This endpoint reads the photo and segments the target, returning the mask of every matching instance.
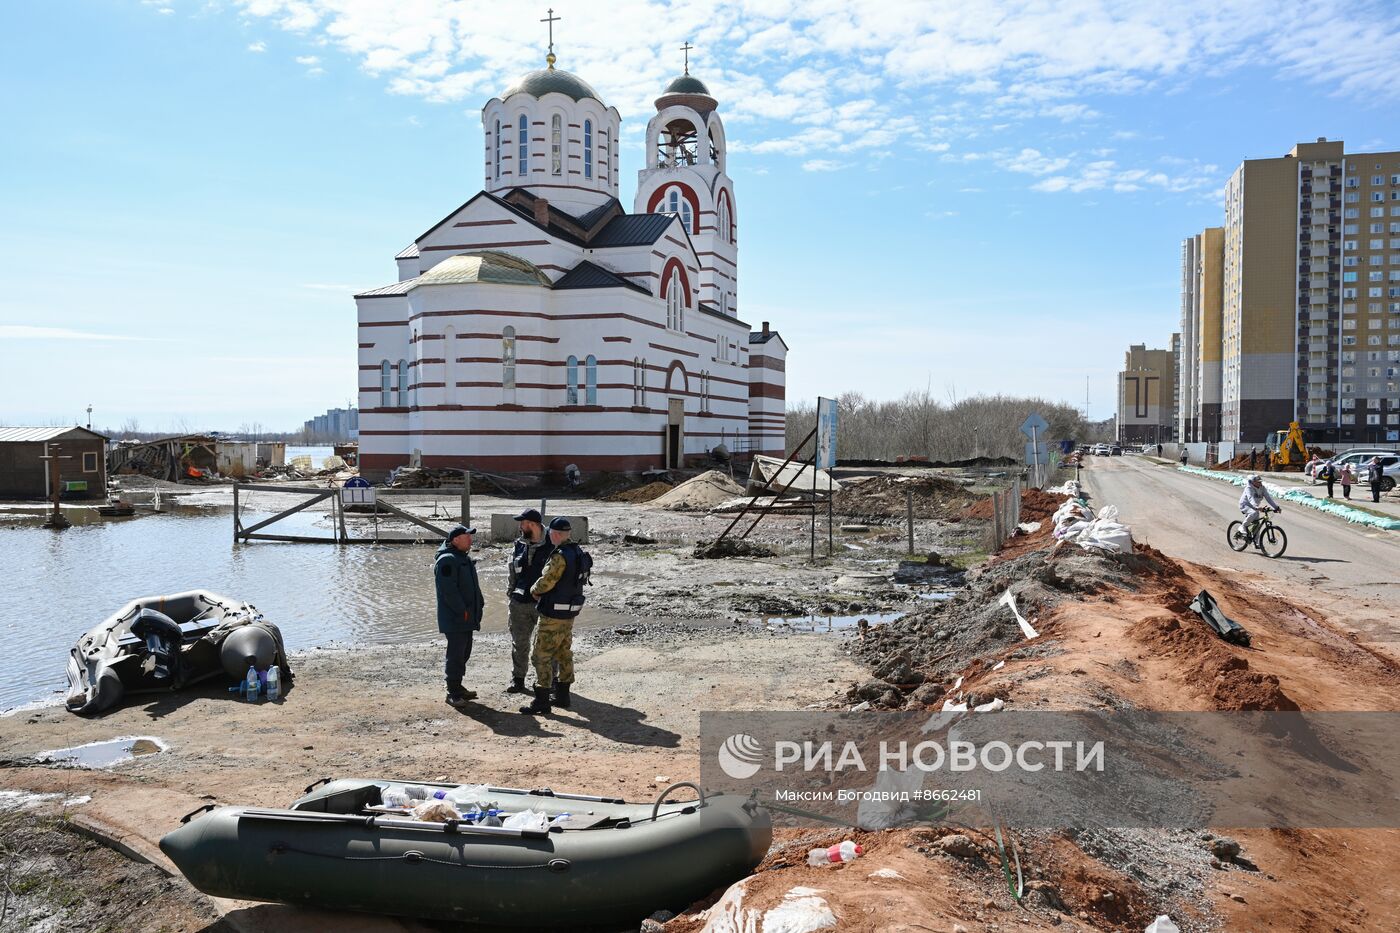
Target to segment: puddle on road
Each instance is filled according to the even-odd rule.
[[[864,619],[872,625],[886,624],[903,616],[904,612],[891,612],[889,613],[868,613],[838,616],[811,614],[804,616],[780,617],[771,616],[755,618],[754,622],[773,628],[781,628],[786,631],[820,633],[838,632],[857,627],[860,620]]]
[[[139,758],[164,752],[168,747],[161,739],[147,736],[121,738],[43,752],[35,757],[39,762],[74,768],[93,769],[107,768]]]

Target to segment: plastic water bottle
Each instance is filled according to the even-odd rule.
[[[274,663],[266,673],[266,696],[269,701],[277,701],[280,697],[280,668]]]
[[[412,806],[414,802],[410,796],[403,790],[391,789],[386,789],[381,794],[381,804],[386,807],[407,807]]]
[[[808,860],[809,866],[815,867],[851,861],[863,855],[863,846],[847,839],[838,845],[834,845],[827,848],[815,848],[809,851]]]
[[[246,683],[246,690],[248,702],[257,702],[259,698],[260,688],[260,683],[257,669],[255,665],[250,665],[247,676]]]

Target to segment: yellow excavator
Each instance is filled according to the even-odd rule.
[[[1298,422],[1292,421],[1288,430],[1271,432],[1268,436],[1267,444],[1272,470],[1301,469],[1310,457],[1305,441],[1304,434]]]

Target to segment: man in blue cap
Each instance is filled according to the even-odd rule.
[[[574,679],[572,648],[572,624],[584,605],[584,587],[588,584],[592,566],[592,558],[571,540],[571,524],[567,518],[557,517],[549,522],[549,537],[554,549],[541,575],[529,591],[536,598],[539,617],[532,658],[535,670],[534,702],[520,709],[522,713],[533,715],[551,713],[551,688],[554,704],[566,709],[571,707],[570,689]]]
[[[459,708],[478,695],[463,686],[466,664],[471,654],[474,631],[480,630],[484,603],[474,562],[470,556],[475,529],[459,525],[453,528],[436,553],[434,573],[437,602],[438,630],[446,636],[445,674],[448,704]]]
[[[530,507],[514,517],[521,533],[515,542],[508,573],[508,603],[509,629],[512,642],[512,682],[505,692],[524,694],[529,692],[524,685],[530,662],[533,636],[538,616],[535,597],[531,596],[530,589],[540,577],[553,551],[553,544],[546,538],[541,513]]]

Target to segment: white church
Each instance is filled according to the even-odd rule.
[[[373,479],[404,463],[510,472],[559,471],[572,462],[584,470],[675,468],[723,443],[732,451],[783,455],[786,342],[765,321],[757,332],[738,317],[737,210],[717,101],[687,67],[661,94],[646,131],[646,167],[640,171],[631,214],[619,202],[619,116],[584,79],[555,68],[552,49],[545,69],[530,72],[483,108],[485,188],[396,255],[399,282],[357,294],[361,470]]]

